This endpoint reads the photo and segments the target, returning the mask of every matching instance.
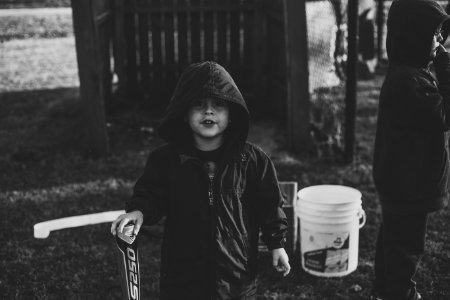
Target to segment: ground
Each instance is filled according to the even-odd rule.
[[[161,142],[154,133],[157,122],[139,110],[129,110],[107,116],[112,155],[99,159],[85,158],[80,151],[78,89],[73,36],[61,34],[51,40],[41,36],[26,38],[19,34],[5,40],[0,46],[0,165],[0,239],[2,243],[0,251],[0,295],[5,299],[121,299],[121,294],[113,239],[109,232],[109,223],[54,232],[45,240],[33,239],[33,224],[54,218],[123,208],[123,203],[130,195],[133,183],[142,170],[147,154]],[[371,160],[377,110],[377,100],[384,70],[380,69],[374,80],[358,81],[358,92],[355,161],[351,164],[345,165],[338,160],[295,154],[286,150],[284,127],[275,121],[260,120],[252,124],[250,140],[261,146],[274,160],[280,180],[297,181],[300,188],[317,184],[341,184],[355,187],[363,193],[363,208],[367,215],[367,223],[360,231],[358,270],[340,278],[322,278],[309,275],[300,268],[298,254],[291,254],[292,273],[284,278],[272,270],[267,252],[261,254],[258,299],[306,299],[311,300],[370,299],[375,241],[380,218],[380,209],[371,176]],[[417,274],[418,287],[425,299],[439,300],[450,299],[450,237],[448,231],[450,213],[447,209],[430,216],[426,255]],[[140,238],[142,299],[158,299],[159,260],[161,226],[150,229],[152,234]]]

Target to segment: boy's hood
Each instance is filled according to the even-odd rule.
[[[434,34],[441,25],[444,32],[443,37],[445,42],[450,29],[448,21],[450,18],[436,1],[432,0],[394,0],[389,11],[387,25],[387,31],[386,46],[388,58],[391,63],[397,63],[420,67],[425,67],[431,60],[430,55],[433,37]]]
[[[159,136],[169,143],[177,145],[184,145],[192,143],[192,132],[185,118],[188,108],[193,101],[210,97],[224,100],[228,102],[230,109],[230,122],[225,134],[225,143],[239,146],[243,146],[247,137],[249,129],[249,113],[244,99],[234,81],[226,70],[221,66],[214,62],[209,61],[199,63],[191,64],[181,75],[169,104],[164,118],[158,129]]]

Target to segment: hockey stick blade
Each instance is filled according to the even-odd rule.
[[[44,239],[48,237],[51,231],[59,230],[61,229],[77,227],[102,223],[114,221],[118,216],[126,212],[123,210],[119,210],[115,211],[109,211],[100,213],[88,214],[84,215],[74,216],[51,220],[35,224],[34,227],[34,237],[40,239]]]

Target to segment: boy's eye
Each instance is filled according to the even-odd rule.
[[[190,107],[196,109],[204,109],[205,107],[210,106],[213,108],[218,109],[222,109],[228,107],[228,103],[226,101],[217,99],[207,100],[202,100],[196,100],[192,102],[191,101]]]
[[[217,100],[214,102],[214,106],[219,107],[227,107],[227,105],[226,101],[222,100]]]
[[[193,101],[191,104],[191,107],[202,107],[203,105],[203,101],[201,100],[195,100],[197,101]]]

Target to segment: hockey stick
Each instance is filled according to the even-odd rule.
[[[140,279],[138,255],[138,247],[136,237],[133,232],[134,225],[130,223],[124,227],[123,232],[117,232],[116,239],[115,237],[117,247],[119,271],[121,279],[121,282],[124,300],[140,300]]]
[[[48,237],[51,231],[88,225],[110,222],[114,221],[118,216],[126,212],[123,210],[119,210],[115,211],[109,211],[100,213],[88,214],[84,215],[74,216],[51,220],[35,224],[34,227],[34,237],[37,238],[44,239]]]

